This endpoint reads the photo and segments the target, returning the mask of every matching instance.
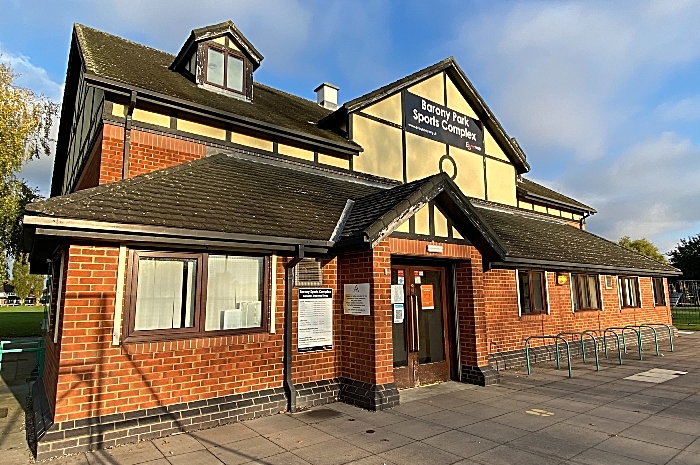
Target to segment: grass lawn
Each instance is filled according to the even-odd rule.
[[[44,307],[40,305],[38,306],[0,306],[0,338],[11,337],[31,337],[42,336],[41,323],[44,312]]]
[[[672,307],[673,324],[679,329],[684,330],[700,330],[700,307]]]

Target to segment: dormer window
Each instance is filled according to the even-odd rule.
[[[245,58],[222,48],[216,47],[211,44],[207,44],[205,81],[210,84],[240,93],[243,93],[244,87],[244,80]]]
[[[230,20],[222,23],[193,30],[170,67],[172,71],[181,73],[185,77],[201,88],[224,95],[253,102],[253,73],[259,67],[263,57],[242,34]]]

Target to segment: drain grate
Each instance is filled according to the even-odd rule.
[[[315,409],[304,412],[301,415],[307,418],[320,421],[325,420],[336,418],[342,416],[342,414],[336,410],[325,408],[318,408],[320,409]]]
[[[8,416],[8,408],[0,408],[0,418],[4,418]]]

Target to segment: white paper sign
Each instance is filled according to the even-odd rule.
[[[320,288],[300,288],[298,291],[298,351],[303,352],[328,349],[332,348],[333,338],[332,305],[332,289]]]
[[[404,322],[404,304],[393,304],[393,322],[397,324],[399,324]]]
[[[361,284],[344,284],[344,297],[343,301],[344,305],[344,313],[354,315],[370,315],[370,301],[369,297],[370,287],[369,283],[365,283]]]
[[[402,284],[391,285],[391,304],[404,304],[404,285]]]

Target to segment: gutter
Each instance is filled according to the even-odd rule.
[[[296,248],[295,253],[291,260],[284,265],[285,269],[285,300],[284,329],[284,358],[283,367],[284,379],[283,383],[288,405],[288,411],[292,413],[296,412],[296,392],[292,378],[292,342],[293,338],[292,334],[293,302],[293,269],[304,257],[304,245],[299,244]]]
[[[646,276],[677,276],[682,274],[681,270],[671,271],[655,270],[635,268],[615,267],[617,266],[588,264],[567,262],[560,262],[549,260],[529,259],[507,257],[501,261],[492,261],[487,264],[487,269],[504,268],[509,269],[513,269],[519,266],[542,267],[546,267],[551,270],[572,271],[570,270],[591,271],[609,274],[628,274]]]
[[[92,85],[107,91],[123,95],[131,95],[131,92],[138,92],[140,100],[150,102],[170,108],[187,111],[193,114],[217,119],[224,122],[233,123],[245,128],[259,131],[271,135],[283,136],[291,140],[326,148],[348,155],[357,155],[364,150],[358,145],[341,143],[276,125],[262,122],[257,120],[192,102],[179,98],[170,96],[110,79],[101,77],[91,73],[84,73],[84,79]]]

